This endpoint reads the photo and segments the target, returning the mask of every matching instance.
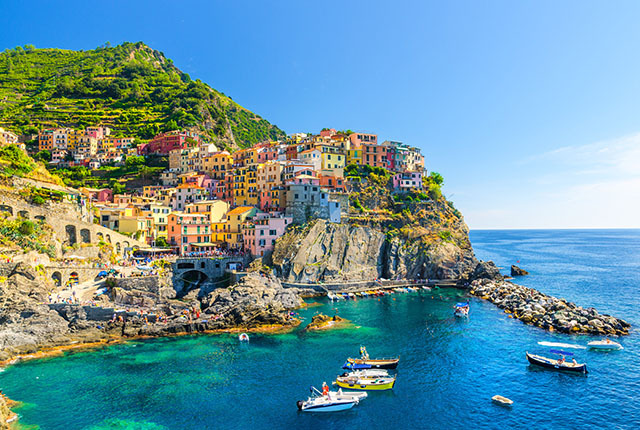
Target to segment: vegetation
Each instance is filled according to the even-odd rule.
[[[53,244],[52,231],[49,226],[41,222],[35,222],[20,218],[12,220],[0,217],[0,244],[11,249],[20,249],[26,252],[33,250],[49,255],[51,257],[55,257],[55,248]]]
[[[231,98],[182,72],[164,54],[139,43],[126,43],[114,47],[104,46],[90,51],[78,51],[54,49],[36,49],[31,46],[0,52],[0,125],[22,134],[32,134],[43,128],[64,126],[82,128],[99,124],[111,127],[115,136],[129,136],[148,140],[160,132],[181,128],[196,130],[213,140],[244,147],[265,139],[276,139],[284,136],[284,132],[260,117],[237,104]]]
[[[7,145],[0,148],[0,172],[8,176],[16,176],[23,177],[35,170],[37,166],[33,159],[30,157],[23,151],[12,143],[11,145]]]

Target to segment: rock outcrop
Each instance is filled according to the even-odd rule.
[[[584,309],[564,299],[560,299],[546,295],[534,289],[528,288],[505,281],[494,281],[487,279],[481,279],[472,281],[470,293],[483,299],[492,302],[507,313],[527,324],[531,324],[544,329],[569,333],[582,333],[598,335],[625,335],[629,333],[630,324],[620,319],[608,315],[600,314],[593,308]]]
[[[512,277],[529,275],[529,272],[515,265],[511,265],[511,275]]]
[[[267,326],[271,329],[296,327],[300,322],[291,316],[291,310],[304,305],[297,289],[283,287],[275,277],[256,272],[250,273],[230,288],[218,289],[200,296],[197,291],[178,300],[167,281],[172,278],[167,273],[162,276],[108,280],[109,295],[101,295],[94,306],[71,304],[48,304],[49,289],[37,273],[27,265],[20,263],[16,265],[0,267],[0,276],[6,277],[8,281],[0,283],[0,362],[6,362],[18,356],[39,354],[46,349],[55,352],[70,345],[76,345],[112,342],[124,337],[153,336],[232,329],[255,330]]]
[[[306,229],[290,232],[279,240],[272,255],[271,260],[277,275],[285,281],[303,283],[357,281],[370,280],[380,278],[393,279],[397,278],[416,279],[459,279],[472,277],[479,263],[475,257],[471,247],[462,247],[450,241],[424,241],[420,237],[410,238],[388,237],[382,230],[373,226],[364,226],[347,223],[335,224],[322,220],[317,220],[313,225]],[[485,276],[499,277],[497,269],[491,274],[483,272]]]
[[[317,331],[326,330],[342,326],[349,321],[340,317],[336,315],[332,317],[322,314],[318,314],[313,316],[311,321],[304,330],[311,331]]]

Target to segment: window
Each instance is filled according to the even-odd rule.
[[[269,235],[274,236],[277,234],[276,230],[269,230]]]

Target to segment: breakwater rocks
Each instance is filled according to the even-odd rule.
[[[488,279],[480,279],[472,282],[470,286],[470,294],[492,302],[507,313],[524,322],[551,331],[557,331],[567,333],[578,333],[598,335],[628,335],[630,325],[625,321],[608,315],[600,314],[593,308],[583,308],[565,300],[546,295],[536,290],[504,281],[492,281]]]

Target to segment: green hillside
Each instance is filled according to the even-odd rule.
[[[55,49],[36,49],[29,45],[0,53],[0,125],[21,134],[32,133],[38,128],[65,126],[78,128],[95,125],[111,126],[116,136],[128,136],[149,139],[159,132],[179,128],[199,129],[216,141],[222,141],[227,145],[244,147],[265,139],[274,139],[284,136],[284,132],[259,116],[242,107],[223,94],[182,72],[160,52],[138,42],[86,51],[78,51]]]

